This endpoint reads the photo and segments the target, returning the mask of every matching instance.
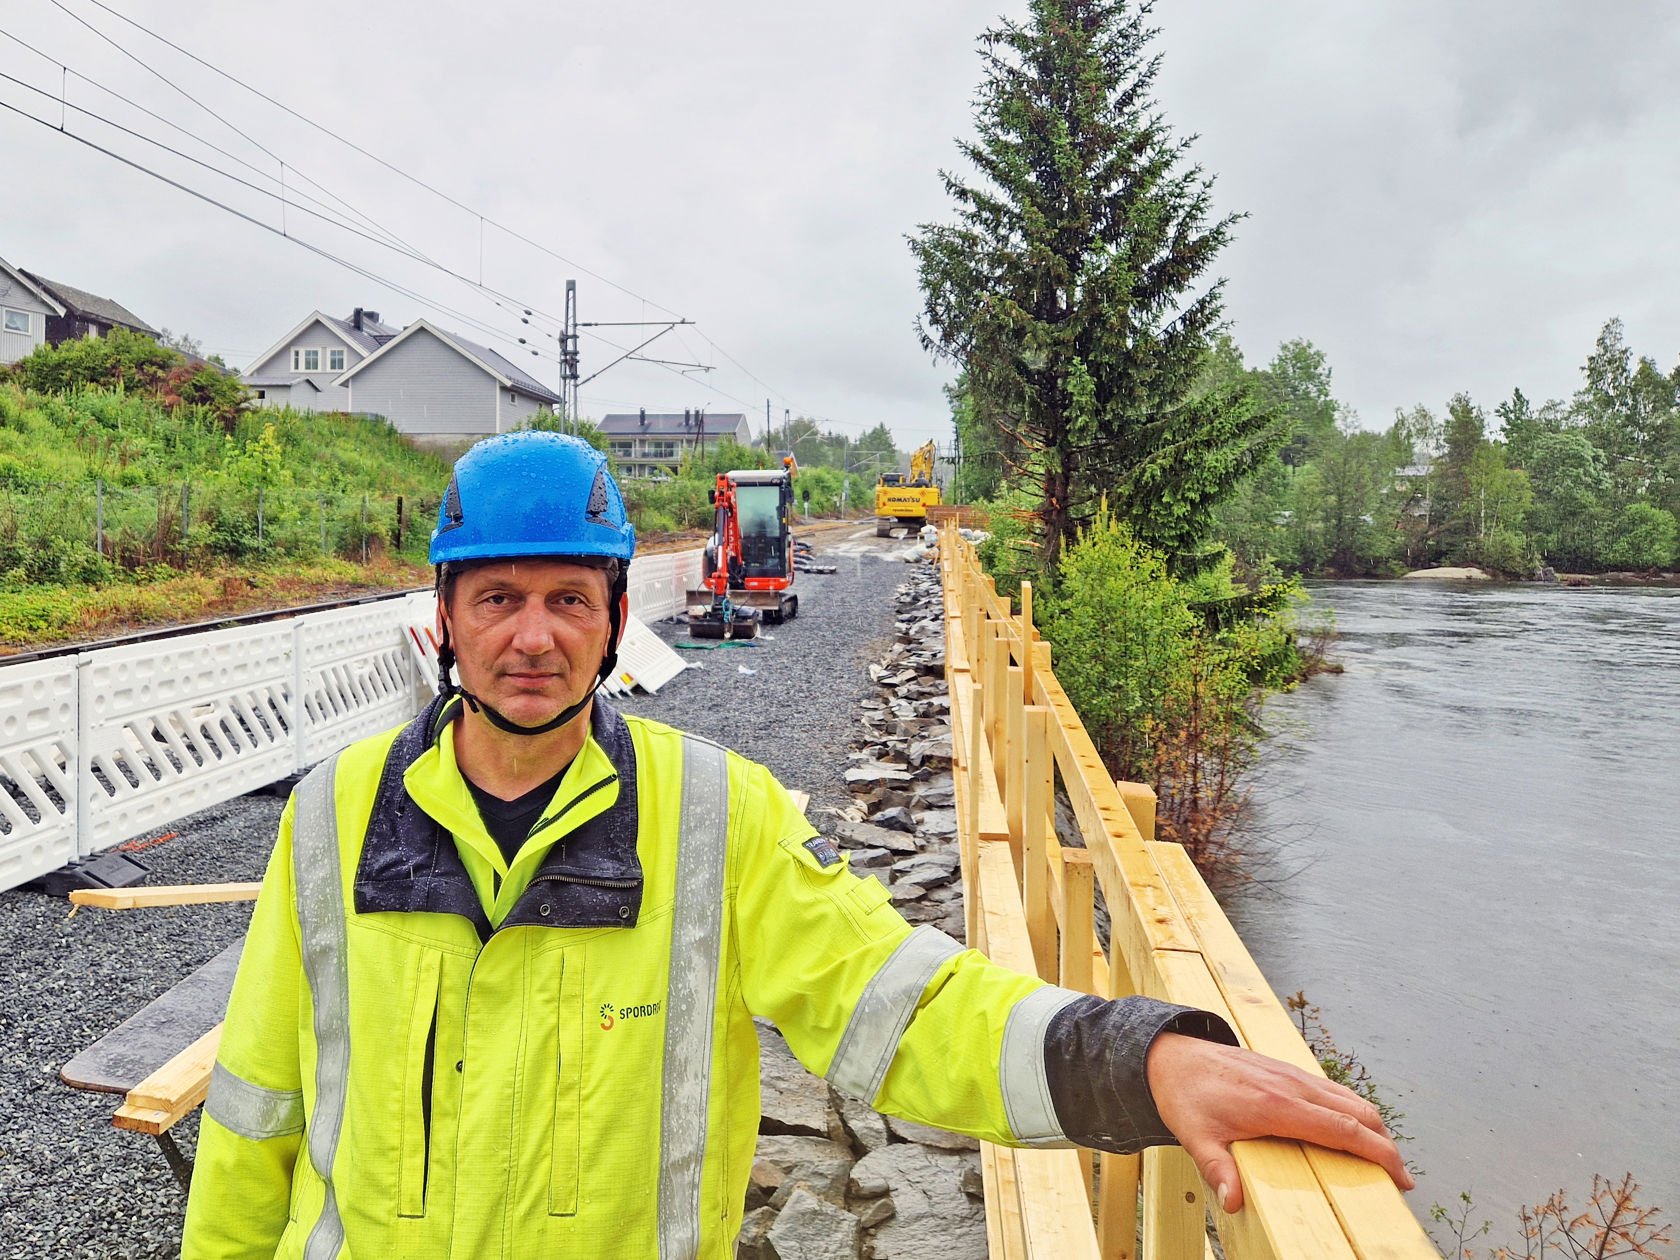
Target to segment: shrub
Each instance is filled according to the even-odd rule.
[[[1612,524],[1604,561],[1612,569],[1643,571],[1666,569],[1676,561],[1680,526],[1671,512],[1647,503],[1633,503],[1623,509]]]

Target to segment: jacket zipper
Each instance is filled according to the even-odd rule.
[[[636,887],[640,881],[632,878],[592,878],[556,873],[534,875],[530,883],[546,882],[566,883],[605,888],[629,888]]]
[[[432,1106],[434,1075],[434,1063],[438,1026],[438,1015],[437,1004],[435,1004],[424,1053],[421,1087],[421,1106],[423,1125],[422,1205],[428,1199],[432,1127]]]
[[[585,788],[575,797],[554,814],[547,818],[540,819],[535,823],[527,834],[528,839],[547,827],[561,819],[575,807],[599,791],[617,782],[619,777],[615,771],[601,780]]]

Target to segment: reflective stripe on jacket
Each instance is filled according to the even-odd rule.
[[[1044,1039],[1050,1020],[1078,996],[995,966],[930,927],[910,928],[876,879],[857,879],[762,766],[649,720],[622,717],[597,699],[587,760],[616,768],[610,784],[569,773],[523,854],[486,885],[461,859],[498,853],[467,797],[435,708],[407,728],[357,743],[309,775],[289,803],[252,921],[205,1110],[183,1248],[184,1257],[455,1258],[582,1256],[726,1260],[739,1227],[759,1123],[757,1014],[775,1021],[802,1062],[841,1089],[895,1115],[1009,1144],[1065,1144],[1045,1080]]]

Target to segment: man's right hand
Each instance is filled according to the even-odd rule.
[[[1411,1190],[1415,1184],[1375,1107],[1344,1086],[1251,1051],[1174,1033],[1161,1033],[1150,1046],[1147,1059],[1148,1084],[1160,1116],[1189,1155],[1227,1213],[1241,1210],[1244,1192],[1230,1146],[1233,1141],[1272,1136],[1294,1139],[1355,1154],[1382,1166],[1402,1190]]]

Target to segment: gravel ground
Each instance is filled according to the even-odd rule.
[[[0,892],[0,950],[6,982],[0,1004],[0,1258],[175,1257],[185,1200],[154,1141],[110,1126],[117,1097],[68,1089],[56,1077],[62,1063],[230,944],[247,927],[249,905],[229,904],[112,912],[85,910],[68,919],[66,902],[26,891]],[[848,800],[842,777],[850,742],[858,735],[857,702],[873,692],[865,667],[892,640],[895,590],[907,575],[905,566],[881,557],[905,545],[875,540],[868,526],[849,536],[831,533],[817,540],[821,558],[839,566],[836,575],[799,575],[800,616],[769,631],[761,646],[682,653],[704,669],[687,671],[656,695],[620,700],[621,707],[716,739],[767,765],[786,785],[811,792],[813,819]],[[283,802],[274,796],[253,793],[165,828],[178,835],[139,853],[155,885],[260,879]],[[189,1156],[197,1135],[197,1113],[172,1130]],[[668,622],[655,628],[669,642],[688,638],[685,626]]]

